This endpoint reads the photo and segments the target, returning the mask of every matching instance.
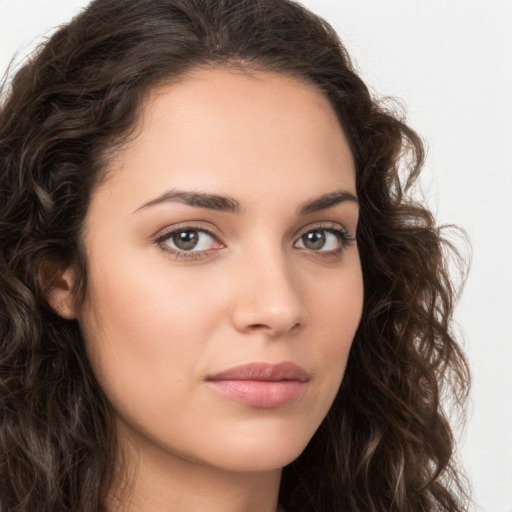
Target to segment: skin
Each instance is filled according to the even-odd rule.
[[[83,230],[89,275],[86,299],[80,311],[72,311],[69,285],[73,279],[72,269],[67,269],[53,296],[56,309],[79,320],[94,373],[115,411],[124,470],[111,494],[110,510],[166,512],[170,511],[275,512],[281,468],[295,459],[304,449],[331,406],[343,376],[349,351],[361,314],[364,290],[355,235],[358,217],[358,202],[350,200],[299,215],[300,206],[314,199],[340,190],[356,196],[354,164],[347,140],[328,101],[312,86],[283,75],[257,71],[250,74],[223,69],[198,69],[179,83],[154,90],[144,104],[136,138],[111,160],[108,179],[94,192]],[[282,407],[262,408],[238,402],[217,392],[207,381],[208,376],[241,364],[256,362],[278,363],[291,360],[308,371],[309,379],[300,397]],[[229,196],[240,204],[237,212],[217,210],[159,198],[176,190]],[[169,230],[177,228],[208,229],[213,235],[195,231],[201,244],[177,257]],[[325,246],[305,245],[303,235],[315,231],[325,237]],[[342,229],[345,240],[325,229]]]

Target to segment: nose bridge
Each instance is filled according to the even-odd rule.
[[[299,326],[303,326],[306,321],[307,314],[299,282],[281,244],[277,243],[272,244],[268,241],[257,243],[257,247],[244,253],[241,259],[240,286],[234,313],[234,322],[238,330],[247,331],[262,330],[274,335],[281,335]]]

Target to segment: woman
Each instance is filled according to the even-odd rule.
[[[17,73],[2,105],[0,129],[1,349],[0,510],[140,511],[373,511],[464,510],[464,492],[452,460],[453,438],[439,401],[443,391],[463,402],[469,371],[450,329],[454,293],[446,269],[446,244],[429,211],[409,200],[406,193],[418,176],[424,154],[417,134],[371,98],[331,27],[297,4],[283,0],[97,0],[58,33]]]

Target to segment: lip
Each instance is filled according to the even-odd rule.
[[[309,375],[305,369],[295,363],[287,362],[276,364],[258,362],[236,366],[208,377],[206,381],[214,390],[229,398],[253,407],[264,408],[273,408],[285,406],[297,400],[303,393],[310,379]]]

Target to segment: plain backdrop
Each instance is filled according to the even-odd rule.
[[[457,223],[469,233],[473,248],[472,268],[456,317],[473,372],[473,383],[466,430],[458,434],[461,457],[473,484],[474,510],[489,512],[512,512],[512,148],[512,0],[307,0],[304,4],[328,20],[336,29],[349,50],[361,75],[376,96],[396,96],[407,108],[409,124],[421,134],[428,144],[428,155],[423,178],[423,193],[441,223]],[[14,53],[18,51],[18,61],[57,26],[69,19],[87,4],[88,0],[0,0],[0,75],[5,70]]]

